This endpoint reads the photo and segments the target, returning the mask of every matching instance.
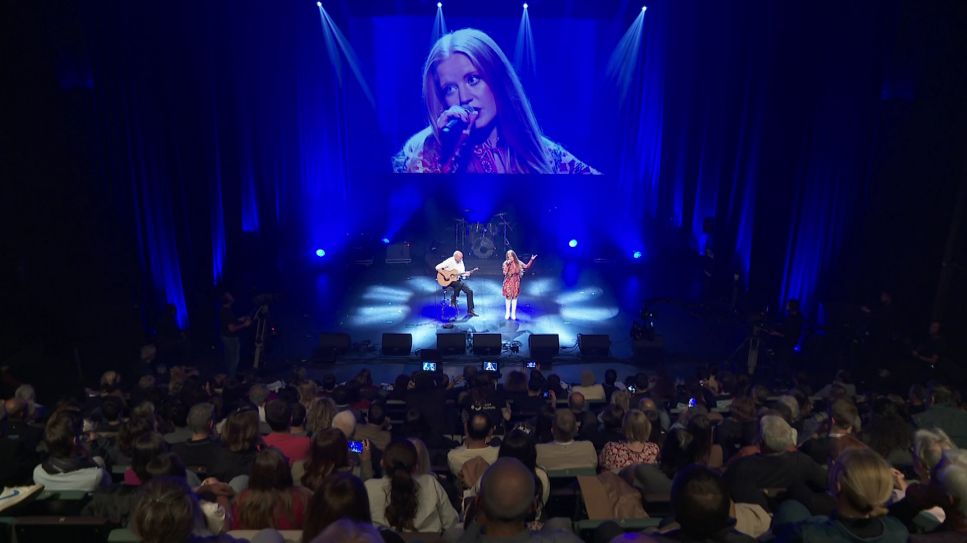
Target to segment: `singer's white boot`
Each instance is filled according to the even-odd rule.
[[[517,301],[516,297],[515,299],[511,300],[510,305],[511,303],[511,319],[513,320],[517,320],[516,315]]]
[[[506,298],[505,299],[505,320],[510,319],[511,304],[511,300]]]

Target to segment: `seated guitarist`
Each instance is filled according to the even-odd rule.
[[[458,279],[449,285],[453,288],[453,295],[451,298],[451,305],[455,306],[457,298],[461,291],[466,292],[467,302],[467,314],[470,316],[478,316],[474,311],[473,290],[463,283],[463,279],[467,278],[473,272],[467,272],[463,260],[463,253],[459,251],[455,251],[451,257],[438,264],[435,268],[437,272],[441,272],[445,274],[447,270],[454,271],[458,274]]]

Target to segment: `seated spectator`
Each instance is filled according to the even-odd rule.
[[[35,445],[32,449],[20,436],[10,436],[6,424],[3,402],[0,402],[0,486],[10,487],[17,486],[24,486],[32,484],[32,472],[38,461],[38,456]]]
[[[621,407],[626,414],[631,408],[631,394],[625,390],[616,390],[609,395],[609,403]]]
[[[463,464],[473,458],[479,457],[491,463],[498,458],[498,448],[490,445],[494,430],[491,420],[484,412],[475,412],[466,423],[464,444],[449,451],[447,458],[450,470],[453,475],[459,477]]]
[[[893,466],[911,466],[913,462],[910,450],[914,430],[908,422],[902,404],[888,397],[880,397],[873,401],[873,416],[869,424],[865,425],[863,441],[884,458]]]
[[[391,435],[388,429],[388,424],[384,406],[382,402],[374,402],[369,406],[366,424],[356,426],[353,439],[358,440],[369,440],[378,450],[383,451],[391,440]]]
[[[793,501],[783,503],[774,520],[774,530],[777,542],[786,543],[814,541],[843,542],[862,541],[876,543],[902,543],[908,540],[908,530],[900,521],[887,515],[886,503],[894,489],[890,466],[877,454],[868,448],[852,448],[843,452],[836,460],[830,470],[829,479],[829,491],[835,501],[835,514],[828,518],[810,518],[810,512],[804,505]]]
[[[155,432],[151,432],[138,437],[135,441],[132,451],[132,464],[124,471],[123,478],[123,484],[129,486],[136,487],[141,485],[143,481],[147,480],[146,474],[148,464],[162,453],[167,452],[167,444],[161,434]]]
[[[606,401],[606,396],[605,388],[602,385],[595,382],[594,373],[590,370],[583,370],[581,374],[581,385],[572,387],[572,392],[581,393],[586,401]]]
[[[693,464],[682,469],[676,476],[671,488],[671,505],[678,528],[655,537],[655,541],[662,542],[745,543],[754,543],[756,539],[734,530],[735,522],[731,514],[733,504],[730,499],[728,490],[722,478],[713,471],[703,466]]]
[[[170,420],[174,427],[171,431],[164,434],[165,441],[169,444],[174,444],[181,443],[190,438],[191,432],[187,427],[187,418],[189,407],[179,400],[170,405],[169,412]]]
[[[705,415],[697,414],[689,417],[685,428],[676,428],[668,433],[663,443],[659,457],[659,466],[669,479],[673,478],[679,469],[694,463],[713,468],[720,468],[722,455],[721,447],[712,443],[712,428],[711,423]]]
[[[225,534],[212,538],[203,536],[210,536],[210,532],[199,526],[198,521],[203,516],[196,497],[186,483],[181,479],[165,477],[159,477],[146,484],[131,515],[131,529],[142,543],[186,543],[200,541],[215,543],[231,543],[239,541]]]
[[[505,542],[510,543],[515,542],[538,541],[561,543],[581,543],[580,539],[568,531],[552,531],[548,525],[540,532],[529,532],[527,521],[535,514],[535,480],[532,472],[516,458],[501,458],[488,468],[481,480],[481,487],[476,500],[476,516],[459,541],[460,543]]]
[[[537,464],[548,470],[556,470],[578,468],[588,468],[593,469],[597,467],[597,454],[592,443],[587,441],[575,441],[574,437],[577,433],[577,427],[574,413],[569,409],[558,409],[555,413],[552,430],[554,441],[550,443],[537,445]]]
[[[220,444],[213,439],[212,434],[214,426],[214,406],[210,403],[200,403],[195,405],[189,410],[188,419],[188,427],[192,434],[188,440],[173,446],[172,451],[179,456],[184,464],[191,470],[199,474],[206,475],[214,472],[219,453]]]
[[[624,408],[617,404],[607,404],[597,418],[600,422],[600,429],[596,434],[589,438],[595,446],[596,450],[601,451],[608,442],[621,442],[625,440],[624,422],[627,412]],[[585,435],[582,432],[578,435]]]
[[[951,390],[947,386],[937,385],[931,389],[928,403],[929,407],[923,412],[913,416],[916,427],[926,429],[937,428],[944,431],[959,448],[967,448],[967,412],[960,409],[955,405]]]
[[[336,473],[325,480],[313,494],[309,502],[305,524],[303,528],[301,542],[308,543],[330,526],[343,519],[364,524],[372,524],[368,495],[362,480],[348,473]],[[381,530],[380,534],[385,542],[390,543],[402,542],[403,538],[389,530]]]
[[[311,493],[304,488],[293,485],[292,475],[286,457],[277,449],[269,447],[259,452],[254,459],[247,489],[237,496],[233,506],[232,525],[233,529],[255,529],[273,528],[280,530],[299,530],[303,527],[306,509]]]
[[[307,459],[295,463],[292,467],[293,480],[311,491],[315,491],[330,475],[342,471],[351,471],[351,466],[349,458],[348,442],[342,432],[334,428],[330,428],[317,433],[313,438]]]
[[[534,432],[526,427],[518,427],[511,431],[501,443],[498,458],[514,458],[518,460],[534,474],[536,484],[535,497],[540,500],[535,514],[535,519],[540,519],[543,505],[547,503],[550,495],[550,482],[546,471],[537,465],[537,457],[536,444],[532,436]],[[479,479],[469,495],[476,496],[479,492],[481,481]]]
[[[941,461],[948,452],[957,449],[942,430],[917,430],[914,435],[913,446],[914,470],[920,481],[908,483],[900,472],[894,472],[894,480],[899,499],[890,507],[891,513],[902,521],[909,527],[914,527],[914,517],[921,513],[937,524],[947,523],[945,503],[940,498],[940,490],[934,479],[934,473]]]
[[[929,534],[916,536],[911,536],[911,543],[953,543],[967,540],[967,451],[956,449],[945,451],[942,461],[938,465],[934,475],[934,486],[938,492],[931,493],[935,501],[931,503],[923,503],[914,509],[921,509],[930,505],[942,506],[945,516],[945,520],[939,528]],[[891,515],[895,509],[891,507]]]
[[[251,471],[253,462],[261,444],[257,411],[250,407],[242,407],[233,413],[226,419],[221,432],[221,446],[218,451],[217,461],[213,470],[210,475],[222,481],[229,482],[236,477],[243,475],[248,475]]]
[[[100,409],[101,413],[101,419],[95,429],[96,433],[117,434],[122,426],[122,414],[124,406],[121,399],[113,396],[102,398]]]
[[[828,512],[829,505],[819,498],[826,488],[826,476],[821,466],[808,456],[795,449],[796,433],[780,416],[766,415],[760,419],[760,453],[738,459],[725,470],[724,477],[733,499],[737,502],[757,504],[769,508],[763,489],[780,488],[795,492],[804,505],[816,514]]]
[[[382,460],[384,477],[380,479],[372,479],[365,482],[368,494],[372,519],[377,526],[401,532],[428,532],[441,533],[456,525],[458,521],[457,514],[450,502],[446,492],[437,480],[431,475],[413,475],[418,459],[416,448],[408,441],[394,441],[387,447]]]
[[[24,400],[17,398],[12,398],[2,402],[6,413],[6,435],[8,439],[19,441],[24,449],[31,452],[36,451],[37,447],[43,438],[43,429],[32,424],[29,413],[29,404]]]
[[[856,406],[851,401],[844,399],[837,399],[830,404],[829,413],[829,419],[830,427],[828,435],[812,438],[803,443],[799,449],[818,463],[823,465],[836,458],[838,452],[848,445],[838,441],[842,439],[854,444],[859,443],[853,434],[860,431],[860,420]]]
[[[356,415],[351,410],[343,410],[336,413],[332,420],[332,427],[338,429],[343,432],[344,436],[349,439],[353,436],[357,423]]]
[[[27,413],[25,419],[28,422],[34,422],[43,421],[46,415],[46,408],[42,405],[36,402],[36,393],[34,387],[29,384],[22,384],[15,389],[14,398],[24,401],[27,406]]]
[[[326,397],[316,398],[310,402],[306,417],[306,430],[311,435],[322,430],[327,429],[331,427],[333,418],[337,412],[336,406],[333,399]]]
[[[65,411],[53,414],[45,427],[44,440],[49,456],[45,461],[35,467],[33,474],[34,483],[44,485],[45,489],[51,491],[65,491],[76,490],[89,492],[99,487],[111,484],[110,475],[102,466],[94,461],[80,443],[81,421],[77,414]]]
[[[585,396],[579,392],[571,392],[568,397],[568,407],[575,415],[575,417],[580,417],[586,410],[587,406]]]
[[[308,437],[295,435],[290,432],[291,428],[292,412],[291,406],[285,401],[281,399],[273,399],[266,404],[266,421],[272,431],[262,439],[267,446],[274,447],[282,452],[288,460],[290,465],[307,457],[310,446],[310,441]]]
[[[744,447],[754,445],[757,432],[757,420],[755,406],[753,400],[747,396],[740,396],[733,399],[731,403],[729,415],[717,426],[716,433],[717,443],[723,448],[723,457],[726,462],[731,459],[734,454]]]
[[[619,471],[630,465],[637,464],[656,464],[659,453],[659,448],[656,444],[646,441],[651,433],[651,424],[646,415],[638,410],[632,410],[624,417],[623,426],[625,438],[624,442],[610,441],[604,447],[600,456],[600,464],[602,468],[615,472]]]

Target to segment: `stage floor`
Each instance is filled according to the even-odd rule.
[[[436,348],[437,333],[500,333],[503,346],[501,359],[529,358],[528,338],[533,334],[557,334],[560,339],[560,354],[554,363],[635,363],[630,329],[646,305],[656,314],[655,325],[664,345],[664,359],[671,364],[722,361],[743,340],[745,331],[732,322],[716,318],[693,302],[699,269],[662,262],[623,263],[540,257],[523,279],[516,320],[504,320],[505,306],[501,291],[500,260],[467,261],[467,269],[482,268],[466,283],[474,290],[475,310],[479,316],[470,318],[466,315],[466,296],[460,295],[457,309],[451,308],[435,278],[434,259],[399,265],[380,264],[319,271],[311,280],[313,286],[299,285],[295,279],[287,286],[292,290],[271,311],[282,332],[266,355],[270,365],[307,361],[319,345],[319,332],[348,332],[354,350],[338,359],[340,364],[417,364],[417,350]],[[411,360],[395,360],[379,355],[383,333],[407,333],[413,336]],[[611,338],[610,357],[579,358],[578,334],[604,334]],[[466,356],[449,359],[453,364],[480,361],[468,351]],[[453,328],[443,328],[447,322],[452,322]]]

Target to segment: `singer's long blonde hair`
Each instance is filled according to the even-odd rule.
[[[515,252],[516,251],[511,250],[508,250],[505,256],[507,262],[511,261],[511,259],[519,265],[520,265],[520,262],[518,257]]]

